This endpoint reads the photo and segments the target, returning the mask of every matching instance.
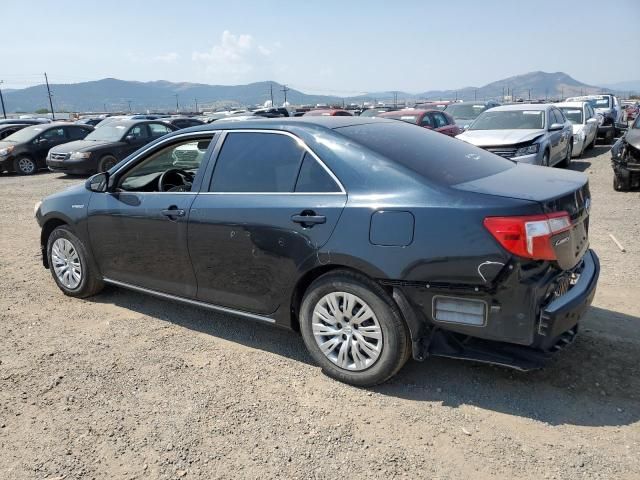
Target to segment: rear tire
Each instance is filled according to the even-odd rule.
[[[605,140],[607,144],[612,144],[615,138],[615,129],[612,129],[608,130],[606,135]]]
[[[596,144],[597,138],[597,131],[595,136],[594,134],[594,137],[592,141],[587,147],[588,150],[590,150],[594,148]]]
[[[613,187],[615,191],[626,191],[630,190],[630,179],[628,178],[624,178],[614,174],[613,181]]]
[[[32,175],[36,173],[38,169],[37,165],[33,159],[27,156],[23,156],[15,159],[14,164],[14,171],[20,175]]]
[[[50,235],[47,242],[47,255],[50,270],[55,282],[65,295],[80,298],[88,297],[96,294],[103,289],[104,285],[94,260],[88,253],[83,243],[67,225],[56,227]]]
[[[307,349],[326,375],[341,382],[360,387],[367,387],[383,383],[397,373],[407,361],[411,352],[410,334],[397,306],[389,295],[377,284],[360,274],[348,271],[337,271],[323,275],[312,283],[305,294],[300,309],[300,329]]]
[[[114,156],[110,155],[106,155],[100,159],[98,166],[98,173],[100,173],[104,172],[108,170],[118,163],[118,161]]]

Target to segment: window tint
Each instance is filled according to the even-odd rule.
[[[453,185],[496,174],[513,167],[514,162],[497,156],[459,140],[455,139],[401,122],[356,125],[334,129],[339,133],[406,168],[438,184]]]
[[[228,134],[222,147],[215,166],[211,191],[220,192],[292,192],[304,150],[295,140],[288,136],[279,134],[238,132]]]
[[[435,122],[436,128],[439,128],[444,127],[448,125],[448,122],[445,116],[441,113],[432,113]]]
[[[56,128],[48,130],[42,134],[42,137],[48,140],[53,141],[57,141],[61,140],[66,139],[64,129],[62,128]]]
[[[434,122],[430,114],[425,114],[422,119],[420,126],[425,127],[434,128]]]
[[[297,180],[295,190],[297,192],[341,192],[340,188],[329,174],[310,154],[306,153]]]
[[[157,138],[167,134],[173,131],[172,129],[167,126],[163,124],[155,123],[149,123],[148,126],[150,130],[152,138]]]
[[[81,128],[82,127],[67,127],[67,134],[69,138],[69,139],[74,140],[84,139],[87,135],[89,132],[89,130]]]
[[[120,179],[120,188],[127,191],[157,191],[157,181],[161,173],[171,169],[177,169],[186,170],[194,176],[199,168],[212,138],[183,140],[153,153],[147,158],[138,163]]]
[[[137,125],[133,127],[132,127],[127,134],[127,136],[133,136],[135,140],[136,139],[145,139],[149,137],[148,130],[146,126],[147,125]]]

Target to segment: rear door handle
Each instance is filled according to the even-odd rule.
[[[177,207],[173,206],[171,208],[165,209],[161,211],[162,214],[168,217],[181,217],[185,216],[186,213],[184,209],[178,209]]]

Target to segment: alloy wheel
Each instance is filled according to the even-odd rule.
[[[353,371],[362,371],[372,366],[380,357],[383,347],[383,333],[379,322],[370,306],[363,300],[357,296],[346,292],[332,292],[321,298],[317,303],[313,311],[312,330],[315,339],[323,354],[333,363],[343,369]]]
[[[21,173],[28,174],[30,174],[34,172],[36,167],[35,163],[30,159],[25,157],[18,159],[18,167]]]
[[[82,280],[82,267],[78,252],[71,242],[65,238],[58,238],[52,245],[51,255],[53,268],[57,278],[67,289],[76,289]]]

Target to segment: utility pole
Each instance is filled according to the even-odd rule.
[[[176,98],[176,113],[180,112],[179,111],[179,94],[175,93],[177,94],[174,94]]]
[[[103,111],[106,113],[107,112],[106,103],[103,103]]]
[[[528,99],[531,100],[531,89],[529,89],[528,92]]]
[[[55,120],[55,115],[52,102],[52,95],[50,89],[46,72],[44,73],[46,85],[48,93],[49,100],[51,112],[52,114],[52,120]]]
[[[477,89],[475,89],[474,92],[474,101],[477,101]]]
[[[1,88],[0,89],[0,102],[2,106],[3,116],[5,120],[6,118],[6,113],[5,108],[4,101]],[[0,80],[0,85],[5,82],[2,80]]]
[[[199,113],[198,109],[198,105],[197,98],[194,99],[195,103],[195,112],[198,113]]]
[[[274,84],[270,83],[270,93],[271,107],[275,106],[274,105],[273,100],[273,85]]]
[[[132,104],[131,100],[126,101],[128,102],[128,108],[130,114],[132,110],[131,109],[131,102]]]
[[[284,94],[284,103],[286,107],[287,99],[287,93],[290,89],[286,86],[288,85],[283,85],[283,88],[281,90]],[[273,107],[273,104],[272,105]]]

